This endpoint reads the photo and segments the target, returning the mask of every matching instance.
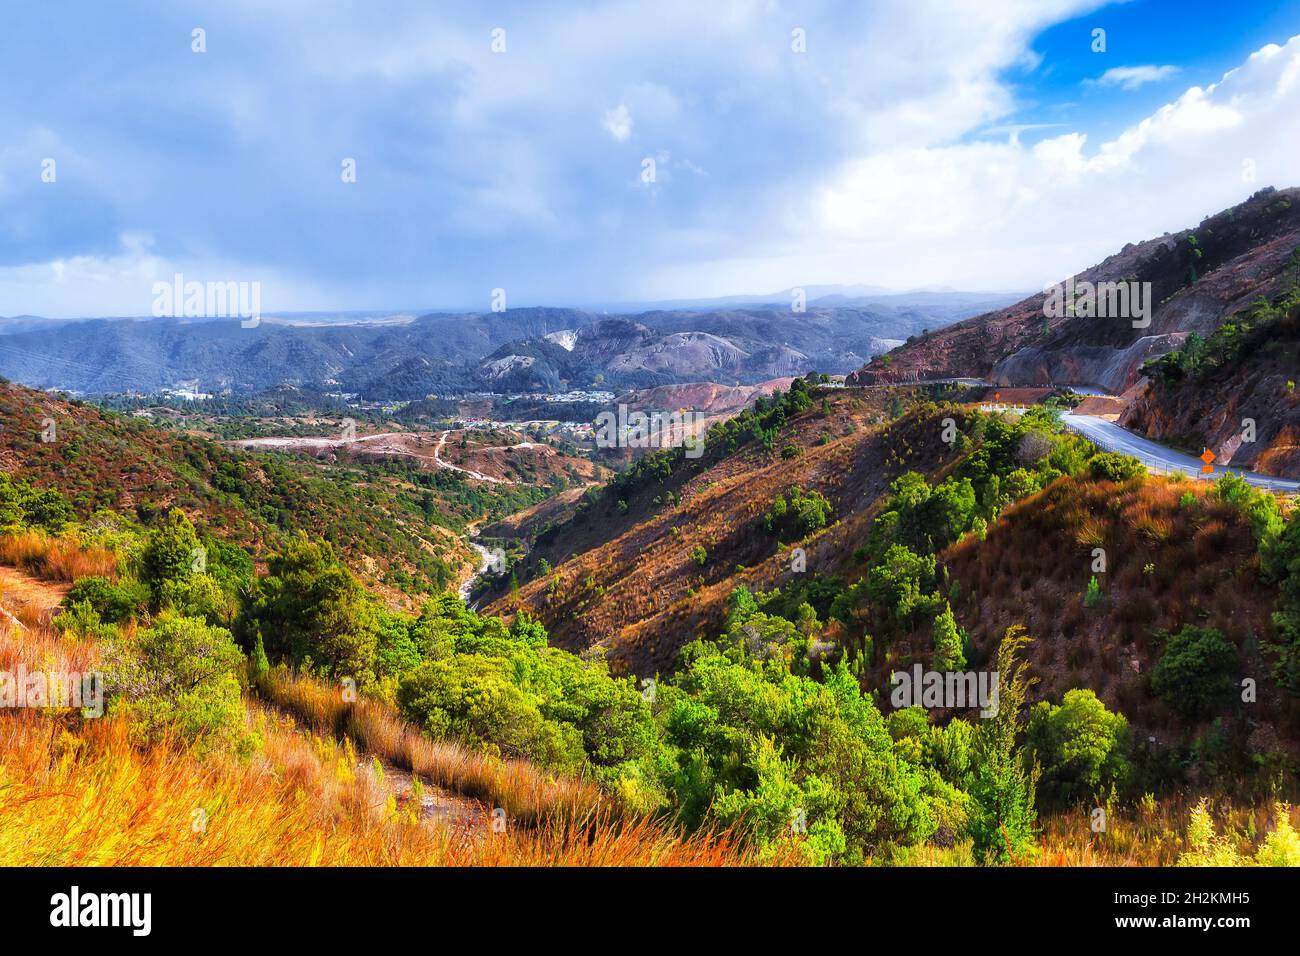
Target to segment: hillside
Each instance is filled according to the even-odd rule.
[[[334,435],[290,436],[267,436],[234,440],[227,444],[248,451],[276,451],[333,462],[398,462],[420,471],[448,471],[487,484],[528,486],[538,488],[554,485],[563,486],[569,482],[586,483],[605,476],[605,470],[583,457],[568,455],[548,442],[531,440],[526,435],[507,429],[446,430],[438,432],[378,432],[345,438]]]
[[[751,441],[734,450],[706,443],[705,456],[667,473],[649,467],[605,496],[594,496],[568,521],[550,527],[534,541],[521,579],[536,573],[514,596],[501,597],[488,609],[508,612],[519,606],[542,619],[557,645],[576,651],[600,645],[614,666],[641,674],[673,669],[681,645],[720,626],[732,588],[743,584],[757,589],[790,577],[788,554],[763,527],[764,514],[775,497],[796,487],[825,494],[840,521],[806,544],[809,570],[825,574],[847,561],[870,527],[871,510],[896,476],[912,467],[935,468],[944,450],[935,411],[907,422],[904,436],[886,425],[893,396],[857,391],[827,392],[827,411],[809,409],[780,429],[771,449]],[[691,552],[704,547],[707,558],[702,566]],[[542,560],[555,568],[551,575],[536,571]],[[798,449],[798,455],[782,457],[785,448]]]
[[[1166,739],[1182,730],[1180,718],[1150,696],[1149,680],[1168,634],[1189,620],[1217,630],[1243,655],[1243,673],[1256,677],[1261,687],[1260,706],[1250,714],[1250,731],[1261,730],[1261,739],[1286,738],[1291,752],[1297,754],[1300,701],[1281,692],[1270,676],[1270,661],[1261,647],[1275,638],[1271,617],[1277,590],[1263,581],[1254,530],[1241,510],[1211,494],[1207,483],[1153,479],[1122,483],[1071,476],[1010,507],[990,529],[985,540],[969,536],[943,553],[940,560],[957,587],[953,608],[982,660],[992,656],[1007,624],[1020,621],[1037,639],[1028,654],[1039,683],[1035,697],[1056,700],[1072,687],[1088,687],[1136,726]],[[1098,547],[1105,549],[1107,570],[1095,576],[1101,584],[1101,599],[1090,608],[1084,600]],[[928,654],[929,632],[915,638]],[[1234,719],[1246,720],[1246,709],[1238,708]]]
[[[1131,403],[1119,420],[1122,425],[1148,437],[1195,453],[1207,447],[1225,462],[1270,474],[1292,477],[1300,475],[1300,395],[1295,386],[1300,374],[1300,257],[1292,257],[1297,277],[1292,289],[1276,305],[1262,299],[1229,320],[1208,337],[1189,337],[1180,349],[1148,365]]]
[[[417,580],[450,585],[471,564],[471,554],[454,532],[481,513],[494,493],[470,488],[455,474],[429,475],[425,484],[399,472],[333,469],[290,458],[244,453],[173,431],[155,428],[138,419],[104,411],[4,382],[0,387],[0,469],[40,487],[58,490],[69,499],[84,519],[102,509],[152,522],[173,506],[259,556],[279,546],[286,536],[301,532],[331,540],[368,582],[396,595]]]
[[[512,572],[521,583],[517,593],[499,593],[489,610],[510,616],[522,610],[543,622],[557,646],[605,658],[616,671],[647,676],[675,671],[681,649],[693,639],[729,632],[738,589],[755,596],[758,609],[813,628],[830,658],[850,660],[864,687],[886,695],[892,671],[932,661],[932,618],[947,602],[967,639],[967,666],[988,667],[1007,628],[1023,625],[1034,638],[1027,653],[1037,683],[1030,700],[1058,701],[1072,688],[1087,688],[1165,746],[1181,745],[1198,727],[1155,697],[1149,682],[1172,633],[1188,623],[1216,631],[1236,650],[1243,672],[1259,682],[1259,707],[1224,715],[1236,734],[1268,753],[1297,754],[1297,702],[1277,683],[1273,615],[1280,593],[1264,572],[1249,510],[1203,483],[1143,477],[1117,482],[1080,469],[1094,450],[1082,439],[1050,435],[1041,416],[1031,422],[980,414],[969,405],[934,405],[918,392],[826,391],[775,429],[770,441],[743,440],[753,421],[739,418],[743,432],[711,436],[704,458],[671,468],[652,465],[586,500],[572,517],[549,527],[498,528],[498,533],[533,535],[531,550]],[[771,520],[775,500],[792,515],[811,496],[825,502],[824,518],[799,528]],[[886,583],[918,561],[910,592]],[[1109,566],[1094,574],[1095,547],[1105,548]],[[959,436],[950,444],[941,437],[949,420]],[[1094,576],[1100,587],[1097,599],[1084,599]],[[896,421],[900,399],[916,407]],[[798,566],[793,548],[804,550],[806,565]],[[932,570],[924,571],[926,550],[934,553]],[[978,517],[994,499],[993,518]]]
[[[1010,307],[968,319],[907,344],[884,357],[878,357],[850,377],[849,384],[879,384],[976,375],[1006,385],[1073,384],[1091,385],[1119,393],[1136,383],[1144,361],[1173,350],[1192,332],[1208,337],[1227,318],[1260,297],[1275,298],[1289,281],[1289,263],[1300,242],[1300,189],[1261,190],[1246,201],[1181,232],[1125,246],[1120,252],[1074,276],[1075,282],[1150,282],[1154,306],[1149,327],[1137,328],[1125,319],[1065,315],[1050,319],[1044,317],[1045,293],[1034,295]]]

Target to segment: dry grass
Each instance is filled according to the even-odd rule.
[[[355,702],[344,701],[341,688],[276,668],[260,688],[272,703],[298,716],[318,733],[352,740],[361,749],[448,790],[504,808],[511,817],[531,826],[558,817],[574,820],[585,819],[598,811],[616,816],[618,810],[596,785],[572,778],[548,776],[527,761],[494,759],[449,742],[432,740],[399,718],[388,704],[360,695]]]
[[[96,547],[87,548],[70,539],[54,537],[38,530],[25,530],[0,536],[0,564],[6,564],[21,568],[42,579],[63,582],[72,582],[81,577],[94,575],[115,578],[118,571],[118,558],[112,550]]]
[[[181,745],[167,742],[144,749],[131,744],[126,723],[120,718],[83,719],[75,710],[0,710],[0,866],[414,865],[419,866],[696,866],[757,865],[760,861],[733,832],[684,835],[665,822],[623,818],[586,800],[591,790],[582,783],[549,781],[528,764],[498,764],[424,739],[388,718],[380,707],[356,706],[343,723],[357,738],[410,764],[418,775],[492,797],[507,810],[506,832],[493,832],[490,815],[459,825],[422,817],[412,801],[399,802],[389,780],[359,761],[351,741],[306,733],[290,718],[251,702],[245,717],[262,744],[249,759],[222,753],[201,761]],[[45,628],[25,633],[0,627],[0,670],[89,671],[95,669],[100,650],[91,642],[67,643]],[[299,680],[291,684],[305,708],[319,686]],[[797,862],[793,853],[765,864]]]
[[[1092,832],[1089,806],[1042,817],[1041,850],[1033,864],[1043,866],[1173,866],[1188,848],[1186,836],[1192,810],[1199,799],[1186,793],[1157,800],[1152,799],[1135,805],[1108,808],[1105,832]],[[1240,805],[1221,797],[1212,797],[1214,820],[1236,848],[1250,855],[1275,823],[1276,808],[1271,805]],[[1291,810],[1291,821],[1296,822],[1297,812]]]
[[[601,817],[582,823],[557,819],[535,829],[513,826],[497,834],[486,824],[471,832],[418,818],[413,811],[399,811],[373,772],[357,768],[352,748],[302,734],[283,722],[255,714],[252,719],[265,744],[250,761],[226,755],[199,762],[182,748],[164,744],[143,751],[131,745],[122,720],[53,720],[33,710],[0,716],[0,866],[304,866],[327,865],[502,866],[709,866],[753,864],[756,860],[728,834],[683,835],[646,819],[627,824]]]
[[[1115,483],[1080,476],[1061,479],[1004,511],[983,541],[969,535],[940,556],[961,590],[953,609],[970,632],[977,653],[989,653],[1007,623],[1024,623],[1044,647],[1035,658],[1038,698],[1058,699],[1073,686],[1093,687],[1111,708],[1119,707],[1135,726],[1157,732],[1182,729],[1177,717],[1147,693],[1146,682],[1164,647],[1160,635],[1192,622],[1215,628],[1242,651],[1246,673],[1269,673],[1269,661],[1259,660],[1257,648],[1271,639],[1275,592],[1261,580],[1256,542],[1248,522],[1235,508],[1216,499],[1205,482],[1172,481],[1156,478]],[[1270,692],[1253,717],[1282,729],[1295,725],[1284,701]],[[1103,596],[1095,607],[1085,608],[1081,597],[1095,575]],[[1105,549],[1105,571],[1094,570],[1096,546]]]

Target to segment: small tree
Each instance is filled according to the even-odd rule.
[[[141,557],[141,578],[151,589],[157,598],[167,586],[187,582],[196,572],[196,557],[201,551],[201,544],[193,525],[185,514],[178,509],[172,509],[159,527],[150,533]]]
[[[1102,592],[1096,575],[1092,576],[1083,596],[1083,602],[1085,607],[1090,608],[1096,607],[1102,600]]]
[[[967,665],[963,651],[963,641],[950,605],[945,603],[945,610],[935,618],[932,631],[934,652],[933,666],[936,671],[960,671]]]
[[[999,647],[997,668],[999,693],[997,714],[981,722],[976,734],[974,769],[969,790],[977,805],[970,822],[974,851],[985,860],[1003,862],[1032,856],[1035,851],[1036,813],[1034,807],[1038,771],[1026,763],[1016,743],[1028,690],[1036,680],[1028,675],[1028,666],[1021,653],[1030,640],[1022,626],[1014,625],[1007,630]]]

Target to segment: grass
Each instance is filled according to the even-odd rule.
[[[261,744],[250,758],[218,753],[201,760],[175,740],[144,748],[133,745],[122,717],[84,719],[74,710],[0,710],[0,866],[316,866],[704,866],[755,865],[760,861],[733,831],[683,834],[664,821],[621,818],[608,808],[586,802],[586,784],[550,781],[526,764],[501,764],[423,738],[388,718],[381,706],[355,706],[343,720],[360,741],[406,760],[419,776],[451,782],[499,800],[508,810],[506,832],[493,832],[488,814],[479,825],[458,825],[420,816],[413,801],[400,805],[381,772],[359,757],[351,741],[305,732],[292,718],[249,699],[245,718]],[[64,643],[47,628],[22,632],[0,628],[0,670],[88,671],[95,669],[100,650],[91,642]],[[321,687],[300,679],[282,684],[306,708]],[[764,864],[797,862],[793,853]],[[334,712],[316,703],[323,716]]]
[[[225,755],[200,762],[181,747],[164,744],[143,751],[129,744],[126,723],[113,717],[77,725],[24,710],[0,719],[0,866],[297,866],[340,865],[379,866],[710,866],[751,864],[756,861],[728,834],[683,835],[647,819],[625,824],[601,816],[583,823],[554,819],[535,829],[516,827],[495,834],[487,824],[469,833],[398,810],[375,773],[356,765],[354,751],[327,739],[306,737],[285,722],[251,711],[250,721],[263,739],[262,749],[249,761]]]
[[[432,740],[401,719],[387,703],[361,695],[355,702],[344,701],[340,688],[276,667],[258,688],[271,703],[301,718],[317,733],[353,740],[358,747],[439,786],[505,809],[512,818],[531,825],[559,817],[573,820],[589,818],[598,811],[617,816],[617,809],[595,784],[571,778],[549,776],[524,760],[497,760],[449,742]]]
[[[1083,806],[1042,816],[1041,849],[1035,864],[1047,866],[1174,866],[1189,849],[1187,834],[1195,809],[1203,798],[1181,793],[1158,800],[1149,796],[1130,806],[1113,806],[1107,809],[1105,832],[1093,832],[1091,824],[1092,807]],[[1286,813],[1293,824],[1297,820],[1297,812],[1282,805],[1261,804],[1253,805],[1238,804],[1221,797],[1206,798],[1224,840],[1243,856],[1251,856],[1277,824],[1279,813]]]
[[[38,530],[22,530],[0,536],[0,564],[6,564],[21,568],[41,579],[62,582],[72,582],[81,577],[95,575],[115,578],[118,570],[118,558],[112,550],[98,547],[85,547],[73,540],[55,537]]]

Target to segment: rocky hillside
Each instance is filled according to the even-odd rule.
[[[687,383],[633,391],[618,397],[617,402],[628,406],[629,410],[662,410],[671,411],[686,408],[707,416],[721,416],[736,413],[749,406],[758,396],[770,396],[774,391],[788,389],[793,381],[792,377],[782,377],[750,386],[729,386],[711,382]]]
[[[1177,348],[1190,333],[1209,336],[1224,320],[1260,297],[1274,298],[1283,290],[1289,261],[1300,242],[1300,189],[1275,190],[1270,188],[1190,229],[1131,245],[1074,277],[1075,282],[1151,282],[1153,312],[1149,327],[1135,328],[1129,320],[1068,315],[1049,319],[1044,316],[1045,294],[1037,294],[1010,307],[966,320],[919,339],[873,361],[850,377],[849,384],[880,384],[977,375],[1007,385],[1084,384],[1119,393],[1137,382],[1143,362]]]
[[[1218,455],[1220,461],[1270,474],[1290,477],[1300,475],[1300,393],[1295,386],[1300,377],[1300,289],[1299,285],[1278,304],[1262,303],[1234,318],[1206,340],[1191,339],[1178,350],[1149,365],[1119,423],[1150,438],[1197,453],[1206,447]]]

